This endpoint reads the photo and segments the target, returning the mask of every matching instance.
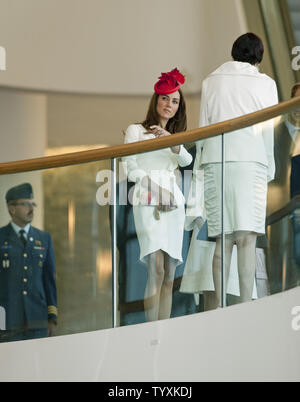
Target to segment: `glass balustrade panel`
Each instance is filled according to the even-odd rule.
[[[1,209],[0,252],[0,314],[1,342],[28,339],[32,336],[31,330],[44,330],[34,336],[62,335],[166,319],[205,311],[255,299],[289,289],[299,284],[299,169],[297,145],[297,124],[291,125],[295,116],[291,113],[252,127],[206,140],[110,160],[26,173],[0,176],[2,205]],[[260,160],[258,150],[252,160],[231,160],[231,141],[240,141],[247,151],[245,159],[251,159],[250,148],[246,144],[250,131],[265,149],[273,149],[267,162]],[[212,145],[216,150],[216,161],[212,163],[205,156]],[[42,306],[47,315],[42,321],[39,310]],[[23,226],[25,230],[25,242],[18,231]]]
[[[117,200],[116,217],[118,296],[118,325],[129,325],[171,318],[206,311],[215,307],[214,284],[212,266],[216,244],[215,239],[209,235],[205,207],[205,194],[208,199],[212,191],[204,179],[210,176],[204,165],[200,165],[201,147],[198,146],[198,156],[195,142],[177,147],[158,150],[120,158],[116,160]],[[219,216],[221,212],[220,197],[213,206],[217,209],[211,212]],[[210,183],[216,192],[220,190],[214,183]],[[221,163],[217,168],[221,176]],[[218,282],[222,281],[219,271]]]
[[[299,158],[298,139],[299,113],[295,111],[268,121],[225,135],[224,218],[224,242],[225,256],[224,261],[226,284],[226,306],[258,299],[295,286],[299,283],[299,267],[297,263],[298,244],[297,246],[298,221],[297,194],[300,194],[298,158]],[[240,143],[239,161],[235,160],[231,150]],[[257,143],[251,145],[250,141]]]
[[[20,340],[57,335],[65,335],[113,327],[112,262],[112,247],[110,205],[112,173],[110,161],[102,161],[27,173],[0,175],[0,218],[1,222],[0,237],[0,330],[1,342]],[[20,229],[25,229],[25,240],[21,239]]]

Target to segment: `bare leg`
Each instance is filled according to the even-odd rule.
[[[216,238],[216,247],[213,259],[213,277],[215,289],[215,300],[213,301],[210,294],[210,309],[220,307],[221,305],[222,297],[221,284],[222,286],[221,263],[222,257],[221,242],[221,238]],[[234,242],[232,236],[228,235],[225,239],[225,289],[227,289],[228,278],[230,270],[230,265],[233,246]]]
[[[158,320],[159,314],[159,310],[161,289],[164,278],[164,257],[163,252],[160,250],[154,253],[153,253],[148,256],[148,277],[145,291],[144,300],[144,308],[147,321],[154,321]]]
[[[171,257],[168,254],[164,253],[164,277],[161,290],[160,299],[159,313],[158,320],[166,319],[170,318],[172,305],[172,297],[174,278],[176,269],[175,260]]]
[[[252,300],[253,288],[255,276],[256,264],[256,244],[257,234],[253,232],[236,232],[236,239],[238,259],[238,266],[240,289],[240,301],[244,302]]]

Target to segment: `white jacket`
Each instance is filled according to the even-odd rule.
[[[204,80],[202,87],[202,91],[200,117],[200,127],[218,123],[245,115],[274,105],[278,103],[277,87],[275,81],[266,75],[260,73],[256,67],[248,63],[237,62],[233,61],[224,64]],[[268,176],[270,180],[274,178],[275,169],[274,160],[274,137],[272,120],[269,124],[264,123],[239,130],[233,132],[225,135],[225,161],[252,161],[261,163],[268,166],[269,172]],[[201,164],[217,162],[221,162],[221,136],[202,141],[202,146],[198,145],[198,149],[202,148],[202,153]]]
[[[211,74],[203,81],[202,90],[200,116],[200,127],[218,123],[245,115],[274,105],[278,103],[277,87],[275,81],[266,75],[260,73],[256,67],[248,63],[232,61],[224,64]],[[274,137],[273,120],[225,134],[225,161],[233,161],[258,162],[268,167],[268,181],[273,180],[275,173],[274,150]],[[203,195],[199,194],[204,173],[200,171],[202,164],[222,162],[221,136],[197,142],[197,153],[194,166],[193,180],[188,205],[187,215],[203,216]],[[197,181],[197,191],[194,189]]]
[[[190,165],[192,162],[192,157],[182,144],[178,154],[174,153],[170,148],[161,149],[154,151],[127,156],[122,158],[124,170],[129,180],[136,183],[135,190],[135,200],[140,200],[145,191],[139,184],[144,176],[148,176],[157,184],[173,193],[178,204],[184,204],[185,202],[182,192],[176,183],[176,179],[175,172],[178,166],[184,167]],[[156,138],[154,134],[148,133],[146,129],[140,124],[132,124],[127,128],[125,138],[125,144]]]

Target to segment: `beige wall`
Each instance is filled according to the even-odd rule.
[[[295,81],[295,76],[291,64],[291,55],[289,49],[285,26],[282,17],[282,11],[279,4],[281,0],[243,0],[243,5],[247,18],[247,22],[250,30],[257,33],[263,40],[265,48],[264,60],[262,64],[263,72],[269,75],[276,80],[280,102],[290,98],[290,90]]]
[[[40,91],[47,96],[47,146],[56,147],[103,144],[110,145],[119,144],[123,142],[122,131],[130,124],[142,120],[145,116],[153,86],[160,73],[176,66],[186,74],[186,83],[183,89],[186,96],[189,128],[198,127],[201,82],[203,78],[223,62],[229,60],[232,43],[236,37],[247,30],[243,9],[242,0],[188,0],[184,2],[179,0],[72,0],[0,0],[0,45],[6,47],[7,69],[0,72],[0,85]],[[9,134],[15,141],[21,153],[20,159],[44,155],[22,153],[21,139],[11,130]],[[5,160],[12,160],[8,153]]]
[[[0,89],[0,162],[15,161],[44,155],[47,143],[46,129],[47,99],[45,95],[39,94],[22,93]],[[10,220],[7,210],[5,200],[5,194],[8,189],[13,186],[25,182],[29,182],[34,186],[35,198],[39,206],[35,215],[34,224],[41,228],[43,225],[43,196],[41,176],[40,172],[9,175],[0,175],[0,226],[5,225]]]
[[[3,162],[26,159],[32,157],[38,157],[44,152],[47,140],[46,135],[47,98],[44,94],[23,93],[19,91],[6,90],[0,88],[0,136],[1,140],[0,155],[0,162]]]
[[[54,95],[48,95],[48,120],[47,124],[48,136],[48,145],[50,148],[62,146],[87,145],[99,144],[114,145],[123,143],[123,135],[122,130],[125,130],[130,124],[142,121],[145,118],[150,98],[150,96],[114,96],[110,95],[104,96]],[[200,101],[200,95],[187,95],[186,98],[188,121],[188,128],[191,129],[197,127],[199,119]]]
[[[234,39],[246,30],[241,0],[150,0],[25,0],[0,0],[0,45],[5,47],[7,55],[7,70],[0,73],[0,85],[46,90],[68,92],[114,94],[148,94],[152,91],[153,83],[159,74],[176,66],[187,75],[186,93],[199,93],[202,78],[219,64],[230,57],[230,48]]]

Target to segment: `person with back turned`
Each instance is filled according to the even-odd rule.
[[[256,247],[257,237],[265,235],[266,212],[268,183],[274,179],[275,172],[274,149],[274,128],[272,120],[262,124],[246,127],[226,134],[222,145],[222,137],[218,136],[197,141],[197,148],[192,185],[187,211],[186,229],[191,230],[202,226],[206,218],[208,223],[208,237],[217,238],[212,267],[215,293],[214,306],[217,308],[225,304],[223,298],[229,278],[231,260],[234,244],[237,249],[240,302],[252,301],[256,264]],[[231,52],[232,60],[224,63],[203,81],[202,86],[200,116],[200,127],[216,124],[252,113],[276,105],[278,101],[277,87],[275,81],[259,71],[259,66],[263,59],[264,49],[262,40],[256,35],[250,32],[238,37],[233,44]],[[222,270],[222,261],[225,253],[224,270]],[[224,287],[221,286],[224,272]],[[226,241],[222,241],[224,232]],[[225,184],[222,193],[220,188]],[[204,190],[196,192],[197,188]]]
[[[2,322],[6,326],[0,330],[0,341],[14,341],[47,337],[54,335],[57,321],[57,304],[56,271],[54,252],[50,234],[31,226],[36,205],[33,199],[33,190],[31,184],[24,183],[10,189],[6,194],[6,200],[9,213],[12,221],[6,226],[0,228],[0,303],[2,314]]]

